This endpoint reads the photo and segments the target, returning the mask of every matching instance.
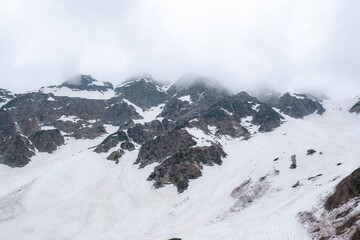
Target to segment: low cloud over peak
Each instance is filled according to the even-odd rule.
[[[358,13],[360,2],[353,0],[338,1],[332,0],[306,1],[292,1],[288,0],[268,1],[263,0],[245,1],[186,0],[182,1],[169,0],[93,1],[50,1],[31,2],[21,1],[11,1],[0,3],[0,51],[0,87],[16,91],[22,91],[47,85],[56,85],[78,73],[87,73],[100,80],[117,84],[134,75],[145,72],[151,73],[155,79],[174,82],[186,73],[191,72],[206,76],[212,76],[232,89],[242,90],[260,85],[270,86],[281,91],[321,91],[332,97],[341,98],[360,94],[360,74],[358,70],[360,59],[360,17]]]

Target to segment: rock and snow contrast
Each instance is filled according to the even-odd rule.
[[[111,83],[98,81],[88,75],[80,75],[57,86],[46,87],[23,94],[14,94],[0,89],[0,235],[2,239],[171,239],[195,240],[206,239],[359,239],[360,233],[360,147],[360,104],[358,99],[338,100],[320,100],[308,94],[288,93],[254,97],[245,92],[233,93],[212,80],[195,76],[187,76],[170,86],[155,80],[149,75],[130,79],[115,87]]]

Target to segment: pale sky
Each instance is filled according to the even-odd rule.
[[[147,72],[153,75],[155,79],[173,82],[186,73],[192,73],[214,77],[232,89],[242,90],[254,86],[264,85],[284,91],[321,91],[334,98],[353,97],[360,94],[360,1],[354,0],[185,0],[104,0],[100,1],[82,0],[0,0],[0,88],[5,88],[16,92],[39,88],[46,85],[57,85],[76,74],[90,74],[97,79],[117,84],[134,75]]]

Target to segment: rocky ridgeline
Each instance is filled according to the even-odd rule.
[[[151,108],[165,102],[167,97],[167,95],[164,89],[165,85],[161,83],[156,81],[149,75],[134,79],[130,79],[123,84],[115,88],[115,92],[119,95],[133,103],[144,110]]]
[[[9,91],[4,89],[1,89],[0,87],[0,107],[4,105],[9,101],[15,97],[15,95]]]
[[[314,113],[322,115],[325,111],[320,102],[321,100],[309,94],[286,93],[282,95],[278,93],[269,91],[271,92],[262,93],[257,95],[258,99],[263,102],[274,108],[280,109],[280,112],[291,117],[296,118],[302,118],[309,115]]]

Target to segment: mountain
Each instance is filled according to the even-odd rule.
[[[56,96],[62,96],[83,98],[92,99],[108,99],[115,96],[114,89],[113,85],[109,82],[101,81],[95,79],[90,75],[77,75],[57,86],[53,86],[45,87],[41,88],[39,91],[43,93],[51,93]]]
[[[132,78],[126,81],[122,84],[115,88],[115,93],[127,99],[131,102],[145,110],[149,109],[158,105],[162,103],[166,100],[167,95],[166,94],[166,86],[163,84],[155,80],[149,75],[144,76]]]
[[[62,84],[20,94],[13,94],[5,90],[1,90],[1,99],[6,99],[0,111],[0,237],[7,239],[358,239],[360,232],[360,176],[358,156],[360,152],[358,99],[338,100],[321,100],[307,94],[287,93],[276,93],[254,96],[246,92],[232,93],[213,79],[188,75],[169,86],[154,79],[149,75],[132,78],[115,87],[109,83],[96,80],[88,75],[80,75]]]
[[[204,112],[210,108],[215,102],[225,96],[231,95],[231,93],[217,82],[211,79],[206,78],[197,76],[186,75],[173,84],[167,91],[168,100],[165,105],[163,110],[160,116],[166,118],[176,121],[181,122],[185,121],[192,117],[196,116]]]

